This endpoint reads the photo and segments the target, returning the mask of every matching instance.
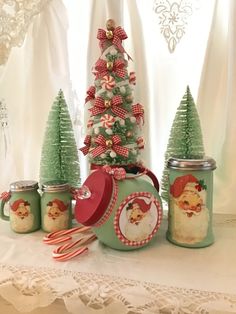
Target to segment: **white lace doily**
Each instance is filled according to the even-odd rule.
[[[53,268],[49,264],[49,260],[45,250],[42,255],[37,256],[40,247],[37,243],[37,232],[33,235],[24,235],[23,240],[10,232],[6,235],[5,225],[1,225],[1,229],[5,235],[1,236],[2,247],[6,241],[10,249],[0,260],[0,295],[11,304],[20,312],[29,312],[35,309],[48,306],[58,299],[63,300],[66,308],[71,313],[93,313],[146,314],[161,313],[165,314],[197,313],[201,314],[208,313],[236,313],[236,295],[234,285],[236,274],[234,267],[235,263],[230,261],[231,269],[226,269],[225,263],[220,270],[218,262],[222,263],[229,259],[235,259],[235,250],[230,241],[235,242],[236,216],[226,216],[223,220],[221,216],[214,218],[214,227],[220,237],[222,234],[222,243],[218,237],[218,245],[200,250],[189,250],[170,245],[163,239],[163,249],[155,245],[156,252],[151,249],[128,253],[122,253],[104,248],[101,254],[105,266],[108,257],[111,262],[111,256],[105,256],[114,253],[111,265],[114,275],[98,272],[102,264],[95,267],[89,256],[85,256],[84,260],[80,259],[63,264],[58,261]],[[165,264],[163,270],[169,267],[168,257],[172,258],[176,257],[172,264],[175,269],[166,269],[165,280],[169,284],[164,284],[161,280],[161,273],[152,269],[153,273],[156,277],[155,281],[135,279],[137,275],[133,276],[134,279],[125,278],[126,274],[130,278],[130,274],[123,270],[123,276],[118,267],[126,269],[128,264],[135,271],[139,259],[147,258],[145,254],[149,255],[149,263],[146,267],[142,266],[143,273],[147,273],[147,269],[158,263],[165,252],[169,254],[162,260]],[[184,261],[196,251],[202,261],[202,265],[197,265],[197,271],[191,264],[188,270],[185,263],[181,272],[182,279],[185,275],[191,277],[191,271],[196,273],[194,278],[201,277],[202,281],[201,289],[196,288],[195,282],[192,282],[193,289],[186,287],[180,287],[180,283],[176,283],[174,276],[178,266],[179,251]],[[16,248],[20,245],[32,246],[31,240],[35,242],[35,256],[29,256],[25,253],[24,262],[27,266],[5,261],[10,260],[10,254],[19,254]],[[211,280],[204,273],[203,267],[208,264],[211,270],[215,267],[217,276],[222,279],[218,280],[223,291],[227,293],[217,291],[213,282],[212,290],[205,288],[207,281]],[[51,267],[36,266],[33,262],[38,258],[42,258],[45,253],[45,264]],[[223,242],[228,253],[227,258],[221,249]],[[85,262],[87,272],[80,267]],[[10,248],[12,241],[17,243],[15,247]],[[100,254],[97,246],[96,247],[96,256]],[[197,255],[192,258],[194,264]],[[214,254],[212,261],[209,257]],[[38,233],[41,242],[41,233]],[[30,266],[29,259],[33,261]],[[25,247],[20,250],[26,251]],[[227,281],[222,280],[225,276]],[[99,263],[99,258],[95,263]],[[211,262],[215,260],[215,265]],[[151,265],[151,261],[156,262]],[[230,285],[232,289],[228,290]]]
[[[21,46],[24,41],[25,35],[32,20],[34,16],[41,12],[45,4],[51,0],[5,0],[0,2],[0,65],[6,63],[12,47]]]
[[[39,307],[43,307],[51,304],[58,298],[63,299],[67,310],[71,313],[78,313],[78,309],[86,309],[86,313],[100,313],[105,307],[108,313],[112,313],[112,307],[120,308],[120,313],[138,313],[142,314],[161,313],[208,313],[214,310],[222,310],[231,312],[236,311],[236,295],[186,289],[155,284],[104,275],[66,271],[62,271],[51,269],[37,269],[25,267],[17,268],[19,267],[0,265],[1,274],[0,289],[0,294],[19,311],[24,312],[29,312]]]

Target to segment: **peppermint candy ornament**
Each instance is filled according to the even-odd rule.
[[[112,115],[108,114],[106,114],[102,116],[100,120],[102,127],[109,128],[111,128],[113,125],[115,121],[115,119]]]
[[[111,76],[108,75],[104,76],[101,80],[101,84],[102,88],[108,90],[112,90],[115,86],[116,84],[114,78]]]

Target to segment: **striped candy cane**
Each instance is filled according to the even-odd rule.
[[[90,227],[86,227],[82,226],[84,227],[75,227],[70,229],[55,231],[57,232],[52,232],[47,235],[43,238],[43,242],[47,244],[56,244],[67,241],[72,239],[71,235],[75,234],[76,233],[81,233],[89,231],[92,228]]]
[[[60,261],[65,261],[73,258],[83,253],[88,251],[88,247],[82,247],[76,250],[72,251],[69,250],[79,245],[86,244],[88,244],[95,240],[97,238],[96,235],[91,235],[88,237],[83,237],[78,240],[74,242],[68,243],[61,246],[60,246],[53,251],[53,255],[52,253],[54,259]]]

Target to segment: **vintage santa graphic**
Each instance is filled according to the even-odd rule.
[[[179,177],[178,176],[170,187],[170,207],[172,210],[172,222],[171,229],[172,235],[172,239],[180,243],[191,244],[197,243],[203,241],[207,235],[209,222],[209,212],[206,206],[206,187],[201,179],[199,182],[198,179],[190,174]]]
[[[52,201],[48,202],[47,207],[45,211],[44,218],[44,229],[48,231],[48,232],[52,232],[60,230],[65,229],[68,227],[69,218],[69,214],[68,210],[69,204],[66,204],[62,201],[58,199],[53,199]]]
[[[144,199],[140,198],[136,198],[130,203],[129,203],[126,209],[127,217],[127,221],[125,227],[125,234],[124,234],[127,239],[131,241],[141,241],[147,239],[154,229],[155,223],[150,210],[152,203],[153,202],[146,203]]]
[[[10,205],[11,217],[11,225],[12,229],[16,232],[22,233],[31,231],[32,227],[33,229],[34,218],[33,214],[31,212],[30,206],[29,202],[28,202],[23,199],[19,199],[15,201]]]

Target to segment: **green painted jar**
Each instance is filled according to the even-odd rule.
[[[168,216],[168,224],[167,239],[171,242],[180,246],[197,248],[211,245],[214,241],[214,237],[212,227],[212,212],[213,190],[213,171],[216,167],[215,161],[211,158],[206,157],[206,158],[197,160],[172,158],[168,160],[169,176],[169,193]]]
[[[101,242],[112,248],[120,250],[132,250],[146,245],[151,241],[158,230],[162,219],[162,206],[158,191],[159,187],[157,179],[150,171],[146,171],[137,175],[126,174],[124,168],[111,168],[107,166],[104,169],[96,170],[88,177],[81,188],[82,192],[77,198],[75,208],[75,217],[79,223],[88,226],[92,226],[93,231]],[[145,175],[151,177],[152,181],[145,179]]]
[[[8,194],[8,198],[0,200],[1,204],[0,212],[1,218],[10,222],[10,226],[13,231],[17,233],[29,233],[40,229],[40,196],[38,192],[38,183],[35,181],[18,181],[10,184],[10,191]],[[6,203],[9,198],[9,215],[5,215],[4,208]]]
[[[63,181],[50,181],[42,184],[41,208],[41,214],[42,230],[46,232],[53,232],[57,231],[71,228],[72,224],[72,208],[71,204],[72,200],[72,196],[70,192],[70,186],[67,182]]]

